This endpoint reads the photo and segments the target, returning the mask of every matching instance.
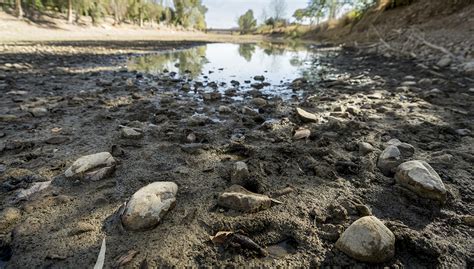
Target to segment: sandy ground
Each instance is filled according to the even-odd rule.
[[[110,19],[103,22],[98,26],[92,26],[87,20],[79,25],[74,24],[72,25],[68,24],[62,19],[56,19],[48,18],[43,21],[35,22],[28,20],[20,20],[9,14],[0,11],[0,42],[5,43],[15,41],[35,41],[86,40],[154,40],[173,41],[188,40],[201,41],[210,40],[218,42],[254,42],[262,39],[262,37],[256,36],[237,36],[208,34],[198,31],[190,31],[162,26],[148,26],[141,28],[135,25],[125,24],[118,27],[112,26]]]

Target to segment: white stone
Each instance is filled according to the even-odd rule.
[[[308,112],[302,109],[298,108],[296,108],[297,113],[303,121],[316,122],[318,122],[318,119],[316,115]]]
[[[336,247],[352,258],[360,261],[374,263],[381,263],[391,259],[395,253],[395,236],[379,219],[373,216],[367,216],[359,219],[350,225],[342,234],[336,243]]]
[[[65,177],[72,177],[83,173],[95,168],[115,165],[115,160],[109,152],[102,152],[94,154],[83,156],[76,160],[65,172]]]
[[[121,217],[122,223],[126,229],[133,230],[144,230],[154,228],[159,223],[161,219],[175,204],[178,187],[174,182],[154,182],[138,190],[127,203]]]
[[[395,176],[396,182],[402,186],[414,192],[421,197],[436,200],[443,202],[446,200],[446,189],[441,179],[434,169],[425,161],[415,160],[403,163],[398,166]]]

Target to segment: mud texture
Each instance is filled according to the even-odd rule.
[[[446,69],[434,70],[410,60],[383,57],[347,48],[315,47],[314,65],[326,68],[312,73],[323,78],[315,85],[295,83],[295,97],[286,101],[274,96],[262,96],[258,90],[248,92],[243,101],[235,101],[226,95],[202,102],[200,89],[184,92],[182,80],[128,71],[120,67],[129,55],[192,45],[187,43],[63,42],[38,44],[26,43],[4,46],[0,50],[0,172],[2,209],[13,206],[21,211],[9,209],[8,221],[1,224],[1,268],[91,268],[95,263],[103,238],[107,238],[106,268],[112,268],[119,258],[129,252],[131,259],[124,268],[137,268],[146,262],[150,268],[194,266],[307,267],[358,267],[376,266],[356,261],[335,248],[335,242],[349,225],[362,216],[373,214],[383,221],[396,237],[395,257],[378,267],[403,268],[473,268],[473,246],[474,102],[473,81],[465,75]],[[421,198],[397,185],[392,177],[385,177],[376,166],[379,155],[393,137],[415,146],[415,155],[409,159],[426,160],[440,175],[447,189],[447,200],[445,205]],[[122,229],[116,212],[139,188],[156,181],[174,181],[179,187],[175,208],[168,212],[157,227],[148,231],[132,232]],[[217,207],[217,196],[233,184],[230,177],[233,164],[243,160],[248,166],[250,177],[241,184],[249,190],[276,198],[283,203],[256,213],[242,213]],[[110,151],[119,162],[112,177],[96,182],[64,178],[64,172],[78,157],[104,151]],[[264,257],[244,248],[219,246],[212,243],[209,237],[220,231],[235,231],[267,250],[269,255]],[[51,180],[51,186],[22,200],[15,199],[17,190]],[[133,139],[121,138],[120,125],[141,129],[144,137]],[[296,112],[297,106],[318,116],[319,122],[303,122]],[[300,126],[311,130],[309,138],[294,140],[293,134]],[[371,143],[375,151],[359,150],[359,142]]]

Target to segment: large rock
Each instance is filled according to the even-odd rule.
[[[389,176],[393,175],[397,166],[402,163],[402,156],[400,150],[395,146],[391,145],[386,148],[385,149],[381,154],[378,159],[377,166],[381,171],[384,175]]]
[[[367,216],[359,219],[350,225],[342,234],[336,243],[336,247],[349,256],[360,261],[374,263],[381,263],[391,259],[395,253],[395,236],[380,220],[373,216]]]
[[[154,182],[138,190],[127,203],[125,208],[121,216],[122,223],[125,228],[131,230],[146,230],[154,227],[159,223],[161,219],[175,204],[178,187],[174,182]]]
[[[247,190],[241,186],[237,185],[233,185],[220,195],[218,199],[218,205],[222,207],[244,212],[256,212],[270,208],[272,205],[272,203],[281,203],[267,196],[251,192]]]
[[[441,179],[434,169],[430,165],[424,161],[415,160],[403,163],[398,166],[395,176],[396,182],[406,188],[414,192],[421,197],[436,200],[443,202],[446,200],[446,190],[444,185]]]
[[[65,177],[71,177],[81,175],[86,172],[96,168],[98,168],[114,166],[116,162],[115,160],[109,152],[103,152],[94,154],[83,156],[76,160],[65,172]]]

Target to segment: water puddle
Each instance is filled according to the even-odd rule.
[[[217,91],[223,93],[232,88],[244,93],[248,91],[256,90],[268,95],[276,95],[285,98],[289,98],[297,94],[290,86],[295,79],[304,79],[310,83],[318,78],[317,74],[321,71],[314,67],[316,51],[305,45],[292,46],[270,43],[248,44],[234,44],[220,43],[195,47],[183,50],[163,52],[156,54],[130,58],[127,64],[129,70],[133,70],[158,76],[159,78],[189,84],[190,89],[197,89],[206,92],[213,92]],[[237,95],[236,99],[243,98]]]

